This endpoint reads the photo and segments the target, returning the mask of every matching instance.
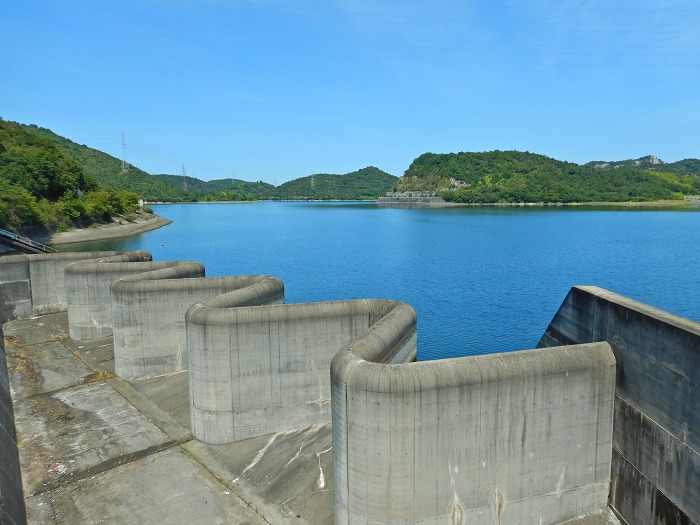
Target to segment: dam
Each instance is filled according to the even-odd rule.
[[[5,334],[0,372],[3,457],[0,496],[3,523],[72,523],[60,513],[69,512],[90,524],[124,511],[135,522],[517,524],[700,524],[700,325],[596,287],[573,287],[533,350],[415,363],[417,318],[410,305],[394,300],[366,299],[284,304],[284,283],[270,275],[206,278],[204,266],[194,261],[154,261],[148,252],[79,252],[0,257],[0,306]]]

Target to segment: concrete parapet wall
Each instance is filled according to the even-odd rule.
[[[272,277],[262,276],[245,276],[206,278],[191,278],[191,274],[200,275],[200,263],[191,263],[127,276],[113,282],[111,286],[115,363],[116,372],[121,378],[132,379],[150,375],[175,372],[189,368],[189,356],[186,343],[185,314],[190,306],[203,300],[231,292],[240,291],[235,295],[238,300],[234,305],[243,306],[283,302],[284,290],[281,281]],[[262,287],[265,293],[254,293]]]
[[[0,525],[24,525],[26,521],[26,514],[22,486],[21,474],[12,401],[6,359],[3,331],[0,323]]]
[[[372,523],[473,524],[557,523],[606,507],[610,473],[615,360],[607,343],[405,364],[381,364],[387,348],[402,340],[411,323],[397,312],[397,316],[387,315],[377,326],[342,350],[332,361],[334,502],[336,524]]]
[[[331,359],[338,350],[363,333],[391,307],[399,303],[391,301],[363,300],[231,308],[239,303],[238,297],[256,292],[253,287],[192,306],[186,314],[187,338],[190,355],[190,398],[192,433],[198,440],[208,443],[220,444],[276,432],[281,432],[330,420],[330,387],[329,370]],[[412,347],[407,350],[404,359],[415,359],[415,321]]]
[[[112,335],[112,323],[111,285],[115,280],[133,274],[168,268],[181,267],[176,272],[181,277],[203,277],[204,269],[201,264],[189,261],[152,262],[150,253],[142,251],[133,251],[121,255],[77,262],[66,267],[65,274],[68,304],[69,332],[73,340],[88,340]]]
[[[77,261],[115,255],[122,252],[66,252],[60,253],[27,255],[23,254],[0,257],[0,317],[3,322],[10,320],[63,311],[67,310],[67,298],[64,271],[66,266]]]
[[[642,524],[700,523],[700,324],[668,313],[596,287],[573,287],[540,341],[539,346],[550,346],[597,341],[609,341],[619,363],[615,406],[611,506],[625,522],[631,525]]]

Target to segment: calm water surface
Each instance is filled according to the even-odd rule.
[[[685,211],[537,208],[392,209],[364,203],[265,203],[158,205],[152,207],[157,214],[174,221],[167,227],[129,239],[84,245],[85,249],[143,249],[151,252],[156,260],[198,260],[204,264],[208,276],[263,274],[278,276],[285,283],[286,303],[358,298],[385,298],[403,300],[415,308],[418,316],[419,360],[533,348],[572,285],[597,285],[694,320],[700,320],[700,211]]]

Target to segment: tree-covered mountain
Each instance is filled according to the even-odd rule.
[[[31,132],[21,125],[0,119],[0,228],[10,228],[32,224],[65,223],[76,220],[109,220],[116,215],[133,213],[139,205],[137,194],[121,191],[104,191],[90,174],[86,173],[72,156],[64,152],[51,141],[43,136]]]
[[[246,195],[250,194],[257,200],[269,199],[273,194],[276,186],[262,181],[250,182],[232,178],[230,179],[223,179],[208,181],[207,183],[209,191],[216,192],[222,192],[226,193],[233,192]]]
[[[700,159],[686,159],[671,163],[667,163],[654,156],[647,156],[637,159],[633,159],[618,161],[592,161],[584,165],[587,166],[602,169],[610,169],[629,168],[642,169],[662,172],[688,174],[700,176]]]
[[[416,158],[400,179],[371,166],[345,175],[314,174],[287,182],[277,187],[260,181],[250,182],[234,179],[207,181],[176,175],[151,175],[133,166],[123,171],[120,159],[60,136],[47,129],[0,121],[15,134],[22,129],[24,140],[40,144],[41,155],[25,151],[24,168],[14,157],[17,146],[5,141],[0,152],[2,165],[3,203],[16,201],[14,216],[4,218],[6,225],[54,216],[62,205],[71,217],[85,217],[101,206],[71,209],[66,191],[75,193],[84,201],[82,194],[101,189],[112,194],[120,189],[132,192],[150,202],[181,202],[259,200],[374,200],[392,189],[397,191],[424,190],[434,192],[449,201],[471,203],[554,202],[611,202],[680,199],[689,194],[700,194],[700,159],[688,159],[668,164],[652,156],[626,161],[604,162],[596,161],[582,165],[560,161],[541,155],[514,151],[470,152],[442,154],[426,153]],[[47,187],[43,173],[57,168],[60,175]],[[53,208],[39,205],[57,198],[61,205]],[[69,186],[79,179],[78,189]]]
[[[33,125],[19,125],[31,134],[51,142],[69,157],[75,160],[85,173],[90,174],[101,188],[112,190],[124,190],[136,193],[147,202],[179,202],[234,201],[272,199],[287,200],[359,200],[376,199],[387,191],[397,178],[374,168],[366,168],[344,175],[317,174],[292,181],[277,187],[261,181],[251,182],[235,179],[204,181],[191,177],[176,175],[151,175],[131,165],[123,172],[121,160],[98,150],[78,144],[47,129]]]
[[[193,177],[163,174],[153,175],[161,181],[180,191],[183,200],[188,202],[213,201],[244,201],[268,199],[275,187],[270,184],[262,182],[249,182],[236,179],[225,179],[210,181],[203,181]]]
[[[425,190],[435,192],[447,201],[467,203],[568,202],[612,202],[670,200],[682,199],[685,194],[700,194],[700,178],[694,175],[622,166],[616,169],[602,169],[587,165],[583,166],[527,152],[509,151],[493,151],[480,153],[466,152],[443,154],[426,153],[415,159],[405,173],[394,185],[395,191]]]
[[[85,173],[89,173],[102,188],[112,190],[122,190],[134,192],[147,201],[183,201],[182,197],[179,192],[155,177],[134,166],[129,165],[127,171],[122,171],[122,165],[121,160],[105,153],[87,146],[78,144],[47,129],[33,125],[21,126],[34,135],[47,139],[54,144],[62,151],[75,160]]]
[[[375,167],[370,166],[344,175],[322,174],[316,174],[286,182],[275,189],[274,198],[285,200],[375,200],[386,193],[399,178],[389,174]]]
[[[211,200],[368,200],[374,200],[386,193],[398,178],[374,167],[367,167],[344,175],[324,174],[315,174],[290,181],[276,187],[264,182],[248,182],[235,179],[224,179],[205,182],[195,178],[172,175],[156,175],[157,178],[186,193],[188,200],[198,201]]]

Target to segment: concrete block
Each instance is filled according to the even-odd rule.
[[[0,315],[3,322],[14,319],[19,319],[67,310],[67,303],[64,270],[67,265],[80,260],[111,256],[122,252],[103,252],[67,252],[46,254],[16,255],[0,258]]]
[[[366,300],[234,308],[236,291],[227,297],[221,297],[195,305],[188,310],[186,319],[188,344],[190,355],[190,384],[192,431],[196,438],[207,443],[219,444],[326,422],[330,419],[330,362],[335,352],[367,330],[373,317],[377,317],[395,302]]]
[[[700,432],[700,324],[596,287],[573,287],[544,334],[538,346],[606,341],[610,343],[618,363],[613,446],[616,460],[612,476],[613,493],[611,504],[627,523],[661,524],[675,518],[700,523]]]
[[[360,337],[335,356],[331,371],[332,376],[335,501],[335,523],[511,523],[556,523],[605,508],[609,479],[615,362],[608,344],[553,349],[545,355],[536,350],[421,363],[386,365],[378,358],[387,346],[387,339],[372,333],[374,326],[367,332],[375,338]],[[403,340],[412,323],[389,314],[382,321],[383,335],[394,341]]]
[[[189,267],[185,264],[126,276],[114,281],[111,286],[113,327],[115,350],[115,370],[120,377],[131,379],[153,375],[178,372],[189,369],[189,356],[186,343],[185,314],[188,308],[196,303],[245,288],[260,285],[272,293],[256,294],[252,299],[243,293],[237,294],[242,306],[257,302],[261,304],[276,303],[283,300],[283,284],[277,279],[265,276],[244,276],[204,278],[204,270],[199,263],[192,262]]]
[[[0,257],[0,322],[4,322],[15,319],[29,317],[31,313],[32,304],[31,299],[31,290],[29,268],[29,259],[27,255],[11,255],[9,256]]]
[[[88,340],[112,335],[112,303],[110,287],[112,282],[127,275],[167,268],[182,267],[184,272],[198,272],[203,276],[203,267],[197,263],[185,261],[152,262],[149,252],[135,251],[116,256],[78,262],[67,266],[65,272],[69,319],[69,333],[73,340]]]

